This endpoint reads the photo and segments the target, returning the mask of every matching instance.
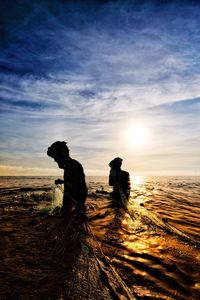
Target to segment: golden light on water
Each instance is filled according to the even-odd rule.
[[[141,185],[145,183],[145,176],[139,175],[132,175],[131,178],[131,185]]]
[[[141,175],[133,175],[130,177],[131,187],[131,194],[129,203],[129,207],[130,205],[132,206],[137,205],[137,206],[141,203],[145,202],[146,200],[146,189],[145,185],[146,177]],[[140,196],[138,194],[139,192]]]

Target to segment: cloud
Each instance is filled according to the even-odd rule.
[[[44,176],[56,176],[63,175],[58,170],[51,168],[44,168],[46,169],[40,168],[32,168],[17,166],[4,165],[0,165],[0,172],[1,176],[39,176],[37,175]]]
[[[72,153],[85,164],[88,169],[102,170],[116,152],[121,151],[126,156],[135,149],[126,149],[127,145],[122,133],[130,122],[143,122],[150,129],[152,141],[145,160],[155,153],[159,165],[163,150],[170,160],[170,153],[179,153],[182,147],[186,147],[188,153],[194,153],[194,149],[198,147],[200,79],[199,58],[199,39],[200,29],[198,4],[174,2],[161,5],[154,1],[144,1],[142,5],[137,2],[123,1],[106,1],[102,4],[93,0],[91,6],[80,2],[46,1],[36,1],[30,2],[24,0],[12,5],[11,9],[4,5],[4,27],[6,34],[3,41],[0,62],[2,67],[1,116],[2,161],[6,164],[26,166],[31,167],[42,163],[44,168],[48,168],[50,161],[42,158],[49,144],[56,140],[69,140]],[[131,169],[134,165],[129,159]],[[193,162],[190,169],[196,166]]]

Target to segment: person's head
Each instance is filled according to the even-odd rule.
[[[111,168],[120,169],[122,164],[122,160],[123,161],[121,158],[117,157],[113,159],[109,164],[109,165]]]
[[[57,141],[51,145],[48,149],[47,151],[47,155],[53,158],[58,164],[59,168],[60,168],[64,169],[67,158],[69,158],[69,148],[67,147],[66,142],[62,141]]]

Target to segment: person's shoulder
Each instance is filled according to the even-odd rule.
[[[130,176],[129,173],[129,172],[122,170],[122,174],[127,177]]]
[[[82,167],[81,163],[74,159],[72,159],[72,165],[76,168],[83,169],[83,167]]]

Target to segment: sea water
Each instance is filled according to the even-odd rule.
[[[200,177],[154,177],[132,176],[131,181],[131,193],[128,205],[128,210],[118,210],[110,207],[109,194],[100,192],[111,192],[112,188],[108,184],[108,177],[86,177],[89,194],[87,202],[91,208],[88,212],[88,223],[96,239],[102,243],[104,252],[124,282],[138,299],[159,299],[178,300],[191,299],[196,300],[200,299],[200,256],[199,252],[200,246],[200,224],[199,220],[200,210]],[[34,193],[46,191],[52,195],[53,205],[58,205],[62,197],[62,190],[54,185],[55,177],[0,177],[0,191],[2,201],[5,201],[4,194],[14,196],[18,193],[31,191]]]
[[[200,177],[155,177],[133,176],[131,179],[131,185],[130,206],[139,205],[143,205],[146,209],[154,214],[158,217],[167,220],[170,224],[183,231],[192,237],[199,240],[200,238],[200,224],[199,220],[200,212]],[[42,177],[18,176],[4,176],[0,178],[0,194],[15,193],[22,191],[39,191],[37,190],[51,191],[55,206],[61,204],[62,196],[62,188],[60,185],[57,189],[53,182],[57,177],[46,176]],[[101,190],[110,192],[111,188],[108,184],[108,178],[104,176],[86,177],[89,194]]]

